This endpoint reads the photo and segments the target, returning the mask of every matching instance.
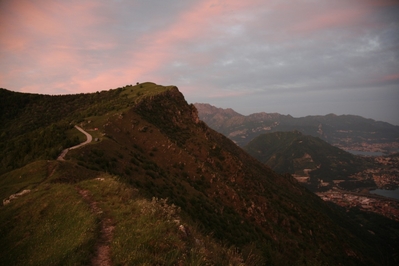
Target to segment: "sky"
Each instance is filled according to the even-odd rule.
[[[399,0],[228,0],[97,0],[93,1],[71,0],[0,0],[0,87],[14,91],[47,94],[69,94],[100,91],[148,81],[163,85],[176,85],[189,103],[208,103],[217,107],[230,108],[244,115],[259,112],[289,114],[295,117],[310,115],[351,114],[399,125]]]

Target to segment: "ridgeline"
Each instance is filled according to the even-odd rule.
[[[0,90],[1,103],[0,170],[0,196],[11,201],[0,208],[0,258],[5,265],[96,264],[99,260],[111,265],[324,265],[397,265],[397,239],[387,239],[370,232],[350,218],[338,207],[328,204],[300,185],[291,176],[278,174],[246,153],[227,138],[211,129],[199,119],[197,109],[185,101],[184,97],[175,86],[161,86],[150,82],[134,85],[129,85],[113,90],[87,94],[56,96],[29,94]],[[73,126],[80,126],[97,140],[68,152],[63,161],[56,160],[63,150],[83,142],[86,137]],[[107,250],[101,260],[100,246]],[[26,194],[17,196],[22,190],[30,190]],[[107,229],[112,232],[105,238]]]

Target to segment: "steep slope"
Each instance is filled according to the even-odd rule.
[[[62,185],[90,190],[102,205],[107,215],[115,220],[115,235],[125,235],[129,240],[122,238],[111,247],[115,252],[132,245],[137,229],[129,230],[129,222],[135,216],[131,206],[134,196],[132,190],[149,199],[153,197],[166,198],[181,209],[180,217],[193,228],[196,223],[198,230],[212,235],[229,246],[234,245],[241,253],[237,255],[249,265],[254,257],[250,254],[255,254],[256,260],[253,265],[323,264],[328,265],[363,265],[394,264],[394,246],[379,239],[346,218],[345,214],[332,205],[328,205],[289,176],[279,175],[244,152],[227,138],[207,127],[199,118],[195,107],[188,104],[175,86],[165,87],[145,83],[141,85],[121,88],[115,101],[119,105],[104,112],[100,103],[94,103],[98,111],[80,119],[79,125],[99,140],[68,152],[64,161],[50,161],[44,165],[45,173],[43,178],[29,183],[29,174],[25,171],[23,184],[15,170],[2,175],[6,185],[2,190],[5,196],[19,192],[22,188],[32,187],[30,202],[35,202],[38,193],[46,193],[40,182],[50,187]],[[172,230],[167,227],[158,237],[150,239],[141,246],[142,250],[154,254],[160,250],[165,250],[175,264],[187,257],[183,251],[173,256],[167,252],[174,249],[165,242],[159,246],[157,241],[173,236],[165,235]],[[107,192],[108,185],[103,186],[96,183],[98,177],[117,184],[113,192]],[[10,241],[13,248],[18,242],[9,238],[10,230],[1,230],[1,241]],[[14,215],[12,203],[1,208],[1,212],[10,212],[7,217]],[[72,115],[62,118],[69,124],[74,121]],[[195,247],[196,238],[184,246]],[[70,137],[74,138],[76,129],[70,129]],[[113,261],[124,264],[123,260],[114,257]],[[124,253],[126,259],[132,250]],[[36,129],[45,131],[48,127]],[[107,175],[113,175],[112,182]],[[154,89],[145,91],[147,86]],[[213,262],[221,261],[214,257]],[[20,137],[25,140],[23,132]],[[9,185],[14,182],[20,185]],[[125,207],[119,208],[119,203]]]
[[[240,146],[244,146],[255,137],[261,134],[282,131],[299,131],[306,135],[318,137],[331,144],[346,150],[373,151],[377,151],[389,153],[399,151],[399,126],[395,126],[388,123],[374,120],[352,115],[342,115],[338,116],[333,114],[322,116],[310,116],[295,118],[289,115],[283,115],[276,113],[257,113],[246,116],[236,113],[230,109],[217,108],[208,104],[204,104],[196,103],[195,105],[199,112],[199,117],[212,128],[230,138]],[[227,112],[232,115],[226,115]]]
[[[333,146],[318,138],[304,135],[296,130],[292,132],[278,132],[263,134],[255,138],[247,144],[244,148],[247,152],[279,173],[289,173],[301,178],[308,177],[308,181],[305,184],[314,191],[325,190],[334,186],[334,181],[345,181],[352,180],[351,175],[362,171],[367,168],[368,162],[365,158],[358,157]],[[370,187],[376,187],[373,180],[363,180],[364,185]]]

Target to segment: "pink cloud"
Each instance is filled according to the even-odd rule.
[[[113,23],[107,17],[103,18],[93,11],[98,7],[95,1],[91,2],[68,4],[61,2],[54,2],[38,1],[33,3],[28,1],[17,1],[8,7],[8,11],[4,20],[10,29],[1,31],[4,42],[0,42],[1,50],[29,59],[30,64],[24,65],[18,63],[12,69],[0,76],[1,80],[10,79],[10,75],[17,76],[27,76],[31,79],[29,85],[21,85],[20,90],[31,91],[35,88],[39,91],[45,86],[52,88],[61,88],[65,91],[90,91],[97,90],[102,86],[106,89],[136,81],[155,80],[162,82],[166,77],[156,74],[158,70],[168,65],[181,55],[179,45],[188,43],[193,45],[221,33],[216,28],[222,24],[229,26],[229,17],[236,13],[243,13],[259,5],[262,1],[230,1],[226,3],[213,0],[197,2],[188,10],[176,15],[175,23],[156,32],[151,32],[138,37],[137,43],[142,43],[142,48],[118,51],[118,55],[122,57],[116,65],[113,58],[108,62],[102,62],[85,54],[85,50],[89,51],[98,50],[102,52],[117,47],[117,41],[110,41],[110,36],[101,36],[101,31],[95,28],[91,31],[91,27],[99,25]],[[212,54],[205,55],[200,53],[184,54],[184,60],[196,65],[208,65],[212,60]],[[52,76],[60,75],[65,74],[63,78],[64,82],[52,80]],[[110,63],[111,71],[105,67],[96,71],[95,67]],[[17,17],[17,24],[12,23],[12,15]],[[46,72],[46,82],[41,82],[43,73]]]
[[[387,75],[382,77],[380,80],[380,81],[384,82],[395,81],[399,81],[399,73],[397,73],[395,74]]]
[[[258,3],[258,1],[229,1],[228,4],[219,4],[219,1],[211,0],[207,1],[201,1],[189,10],[177,16],[174,24],[169,27],[158,32],[148,34],[141,37],[139,42],[145,44],[145,47],[136,51],[131,55],[133,64],[130,70],[131,73],[138,78],[144,74],[153,72],[163,66],[179,53],[178,47],[179,43],[189,42],[194,44],[198,41],[202,41],[207,38],[211,37],[209,29],[213,27],[215,22],[215,18],[237,11],[242,11],[243,9],[252,7]],[[210,62],[210,58],[206,58],[206,56],[200,55],[197,56],[189,55],[185,58],[192,60],[196,63],[205,64]]]
[[[91,2],[84,2],[70,3],[54,1],[29,1],[22,0],[18,1],[9,1],[9,3],[3,5],[0,18],[1,25],[0,30],[1,39],[0,44],[2,50],[7,50],[11,52],[19,52],[23,50],[30,49],[32,45],[39,43],[43,43],[44,45],[71,44],[75,41],[77,37],[90,37],[93,33],[90,32],[91,27],[100,25],[109,21],[100,16],[96,15],[94,11],[98,5],[95,1]]]
[[[0,79],[1,86],[9,87],[13,89],[32,92],[37,91],[49,90],[59,88],[70,91],[84,89],[76,86],[75,79],[87,79],[90,75],[88,69],[99,63],[97,59],[90,58],[86,53],[96,51],[111,49],[115,47],[115,41],[110,41],[111,38],[105,39],[94,28],[104,23],[108,23],[107,19],[97,15],[94,10],[98,7],[97,1],[71,3],[51,1],[3,1],[0,10],[0,55],[2,61]],[[67,81],[61,81],[71,79]]]
[[[308,32],[312,32],[327,28],[342,27],[357,21],[360,17],[364,16],[368,13],[361,9],[341,9],[337,10],[331,11],[325,13],[319,14],[313,17],[311,17],[293,26],[291,29],[292,32],[302,32],[300,33]]]
[[[203,68],[211,64],[217,55],[223,53],[224,46],[218,47],[217,42],[230,38],[229,29],[236,25],[242,26],[242,30],[257,34],[270,30],[273,36],[265,34],[265,41],[275,38],[281,41],[280,31],[286,39],[320,32],[325,29],[350,26],[359,22],[378,6],[394,5],[396,1],[353,0],[322,3],[313,3],[317,10],[311,9],[311,5],[297,4],[288,4],[284,1],[240,1],[236,0],[226,1],[208,0],[195,2],[187,9],[175,15],[173,23],[130,39],[115,35],[109,29],[117,20],[114,13],[108,14],[105,5],[96,1],[77,1],[73,3],[65,1],[33,1],[0,1],[0,60],[7,63],[0,64],[0,86],[11,84],[21,90],[33,92],[46,90],[50,92],[57,90],[70,93],[95,91],[143,81],[153,81],[161,83],[172,79],[161,71],[176,62]],[[135,43],[131,47],[125,43],[131,41]],[[189,47],[188,51],[180,48]],[[199,51],[192,51],[194,46]],[[205,47],[208,43],[213,46]]]

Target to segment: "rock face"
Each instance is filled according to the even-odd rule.
[[[10,195],[7,199],[3,199],[3,205],[7,205],[7,204],[11,203],[11,201],[16,199],[21,196],[22,196],[31,192],[31,190],[22,190],[21,192]]]
[[[257,113],[246,116],[237,113],[230,109],[217,108],[208,104],[204,104],[196,103],[195,105],[199,111],[200,119],[204,121],[207,125],[228,137],[240,146],[244,146],[251,140],[257,136],[266,133],[282,131],[292,131],[296,130],[306,135],[318,137],[331,144],[346,150],[393,152],[399,151],[399,126],[395,126],[388,123],[374,120],[352,115],[342,115],[338,116],[333,114],[322,116],[311,116],[296,118],[289,115],[283,115],[276,113]]]

